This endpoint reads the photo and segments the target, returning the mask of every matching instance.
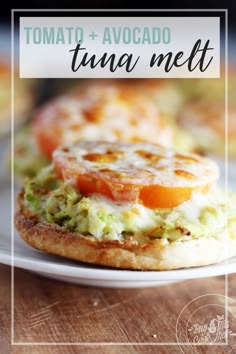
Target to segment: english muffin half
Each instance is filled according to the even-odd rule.
[[[225,193],[216,185],[219,173],[217,165],[209,159],[195,154],[180,154],[174,150],[167,149],[157,144],[139,143],[125,143],[98,141],[82,141],[71,145],[64,145],[54,151],[51,165],[45,168],[33,179],[28,179],[18,197],[18,209],[15,216],[15,226],[22,238],[31,246],[45,252],[88,263],[124,269],[151,270],[163,270],[199,266],[216,263],[236,255],[236,220],[235,197],[230,195],[225,201]]]

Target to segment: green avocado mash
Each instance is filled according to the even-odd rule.
[[[207,237],[214,235],[220,235],[225,229],[226,221],[226,209],[223,196],[225,194],[218,189],[207,196],[200,195],[193,196],[191,200],[173,209],[149,209],[138,203],[117,203],[97,194],[85,197],[76,188],[69,184],[61,181],[54,174],[52,166],[48,166],[42,170],[34,179],[26,179],[23,205],[23,209],[30,211],[31,215],[36,217],[41,221],[59,225],[73,232],[98,239],[102,240],[111,239],[124,240],[128,238],[141,242],[151,239],[161,238],[170,241],[194,239],[202,236]],[[236,222],[235,211],[228,218],[228,224],[235,228]]]

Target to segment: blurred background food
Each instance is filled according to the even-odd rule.
[[[232,159],[236,158],[236,70],[236,65],[230,62],[228,73],[228,86],[225,77],[224,66],[222,66],[221,78],[217,79],[181,79],[179,82],[181,89],[186,98],[183,104],[180,108],[177,115],[177,122],[192,135],[198,147],[199,152],[203,154],[212,155],[216,157],[224,158],[226,152],[225,148],[227,138],[228,153],[228,157]],[[226,104],[226,96],[228,100],[228,108]]]
[[[14,52],[12,52],[11,43],[12,42],[10,25],[0,23],[0,138],[1,140],[10,138],[11,126],[11,120],[12,108],[14,111],[13,127],[15,131],[24,123],[31,118],[31,114],[37,105],[41,102],[44,90],[44,80],[34,79],[36,78],[24,79],[20,78],[19,71],[19,39],[17,31],[14,36]],[[12,55],[10,55],[14,53],[14,59]],[[13,78],[10,77],[13,73]],[[13,63],[14,68],[11,67]]]
[[[14,124],[16,128],[23,122],[26,120],[31,111],[34,107],[36,100],[37,95],[35,83],[35,80],[31,79],[23,80],[19,79],[18,69],[16,68],[14,72]],[[1,57],[0,60],[0,137],[4,136],[5,134],[10,133],[11,127],[11,65],[9,59]]]
[[[182,91],[179,87],[177,79],[169,78],[171,79],[137,79],[131,80],[134,88],[135,89],[151,98],[154,102],[158,108],[159,112],[165,115],[167,119],[172,120],[180,108],[185,98]]]
[[[225,154],[226,121],[225,116],[225,80],[223,72],[221,79],[92,79],[74,80],[72,85],[66,84],[59,94],[50,89],[49,98],[46,94],[48,87],[46,82],[45,99],[34,110],[29,121],[20,128],[15,135],[15,170],[17,175],[33,176],[43,166],[49,163],[54,149],[62,143],[71,143],[77,140],[144,141],[158,143],[167,147],[174,148],[180,152],[197,152],[204,155],[212,155],[223,159]],[[229,121],[228,138],[229,156],[233,159],[236,155],[236,109],[234,97],[236,86],[236,78],[234,66],[230,66],[229,99]]]

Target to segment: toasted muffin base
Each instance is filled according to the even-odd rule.
[[[78,261],[121,269],[144,270],[167,270],[207,265],[217,263],[236,255],[236,238],[233,239],[225,232],[215,237],[202,237],[181,242],[177,241],[168,243],[162,240],[151,240],[144,243],[140,243],[130,240],[123,241],[115,240],[98,240],[93,237],[88,237],[70,232],[63,227],[52,224],[42,222],[38,222],[36,218],[25,216],[22,211],[18,211],[15,216],[15,226],[23,240],[32,247],[45,252]]]

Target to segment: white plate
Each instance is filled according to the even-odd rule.
[[[64,258],[51,255],[35,250],[29,246],[15,233],[14,245],[13,252],[11,252],[11,239],[10,235],[11,223],[10,221],[11,217],[10,209],[11,211],[10,199],[11,191],[9,178],[2,178],[0,181],[0,208],[1,212],[0,233],[0,262],[9,265],[13,264],[14,266],[25,269],[50,278],[83,285],[104,287],[117,288],[135,288],[160,286],[189,279],[209,277],[232,273],[236,272],[236,257],[224,262],[215,265],[168,271],[138,271],[118,270],[89,265],[84,263],[71,261]]]
[[[47,277],[74,283],[92,286],[109,287],[116,287],[127,288],[160,286],[179,281],[190,279],[222,275],[236,272],[236,257],[224,262],[215,265],[168,271],[140,271],[118,270],[94,266],[83,263],[70,261],[60,257],[49,255],[33,249],[25,243],[16,235],[14,246],[14,257],[11,257],[10,243],[10,239],[3,237],[0,241],[0,259],[1,263],[9,265],[14,264],[14,266],[38,273]]]

